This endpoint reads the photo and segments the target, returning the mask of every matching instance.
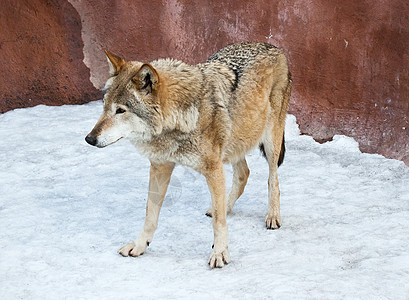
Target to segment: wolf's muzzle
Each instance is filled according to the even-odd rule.
[[[93,146],[95,146],[97,142],[97,139],[89,135],[88,134],[85,138],[85,141],[89,144]]]

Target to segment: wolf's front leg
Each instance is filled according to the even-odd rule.
[[[165,196],[172,172],[174,168],[175,164],[173,163],[158,164],[151,162],[149,184],[149,190],[146,211],[146,216],[143,229],[139,236],[135,242],[130,242],[121,247],[117,252],[124,256],[139,256],[143,254],[146,248],[152,240],[155,231],[157,227],[160,210]]]
[[[230,262],[230,256],[228,248],[228,233],[226,219],[225,179],[222,161],[217,161],[205,174],[208,186],[211,194],[212,202],[212,209],[214,237],[213,253],[210,255],[209,264],[211,268],[218,267],[219,269]]]

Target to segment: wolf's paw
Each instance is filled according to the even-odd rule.
[[[118,251],[118,253],[125,257],[131,256],[133,257],[137,257],[141,255],[145,252],[147,245],[148,244],[142,245],[136,245],[135,242],[130,242],[122,246]]]
[[[281,223],[282,224],[280,215],[268,214],[267,215],[265,221],[267,229],[278,229],[281,227]]]
[[[221,268],[226,264],[230,263],[230,261],[231,261],[229,252],[227,248],[226,248],[222,251],[218,251],[214,250],[209,259],[208,265],[209,264],[211,268]]]

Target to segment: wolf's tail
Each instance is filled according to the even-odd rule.
[[[280,152],[278,162],[278,167],[283,163],[285,155],[285,138],[283,134],[283,138]],[[266,154],[264,147],[264,144],[260,144],[259,148],[263,156],[267,159]]]

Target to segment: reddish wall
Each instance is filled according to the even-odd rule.
[[[347,0],[342,2],[332,1],[299,1],[306,5],[288,12],[294,16],[286,28],[286,34],[282,42],[289,50],[294,74],[296,90],[290,110],[299,118],[302,132],[313,136],[319,140],[329,139],[335,134],[343,134],[354,137],[359,143],[362,150],[366,152],[377,152],[389,157],[401,159],[409,165],[409,87],[407,83],[409,79],[409,1],[359,1]]]
[[[272,1],[268,0],[251,1],[237,0],[214,1],[184,0],[156,0],[146,1],[116,0],[110,1],[86,0],[69,0],[81,16],[85,63],[91,70],[90,81],[100,89],[107,76],[107,68],[102,49],[106,48],[128,59],[147,61],[160,57],[174,57],[193,63],[205,60],[209,55],[226,44],[243,40],[266,41],[284,48],[289,57],[294,81],[294,88],[289,111],[296,115],[302,132],[313,136],[318,140],[328,140],[335,134],[344,134],[353,137],[360,142],[361,149],[367,152],[377,152],[389,157],[402,159],[409,165],[409,97],[408,93],[409,37],[409,2],[402,0],[355,1],[315,0]],[[88,75],[80,72],[71,78],[78,78],[88,84]],[[63,0],[49,3],[46,11]],[[49,19],[60,10],[54,7]],[[77,33],[74,40],[82,46]],[[78,21],[78,15],[73,11],[73,18]],[[74,70],[84,70],[78,64]],[[66,100],[61,97],[56,104]],[[10,97],[12,103],[17,98]],[[12,3],[25,2],[21,0]],[[11,26],[7,23],[1,25]]]
[[[79,15],[69,2],[61,0],[44,1],[40,0],[1,0],[0,17],[0,54],[2,75],[0,79],[0,113],[16,108],[44,104],[55,105],[79,103],[84,103],[94,99],[101,93],[89,82],[89,71],[83,63],[83,43],[81,39],[81,21]]]

